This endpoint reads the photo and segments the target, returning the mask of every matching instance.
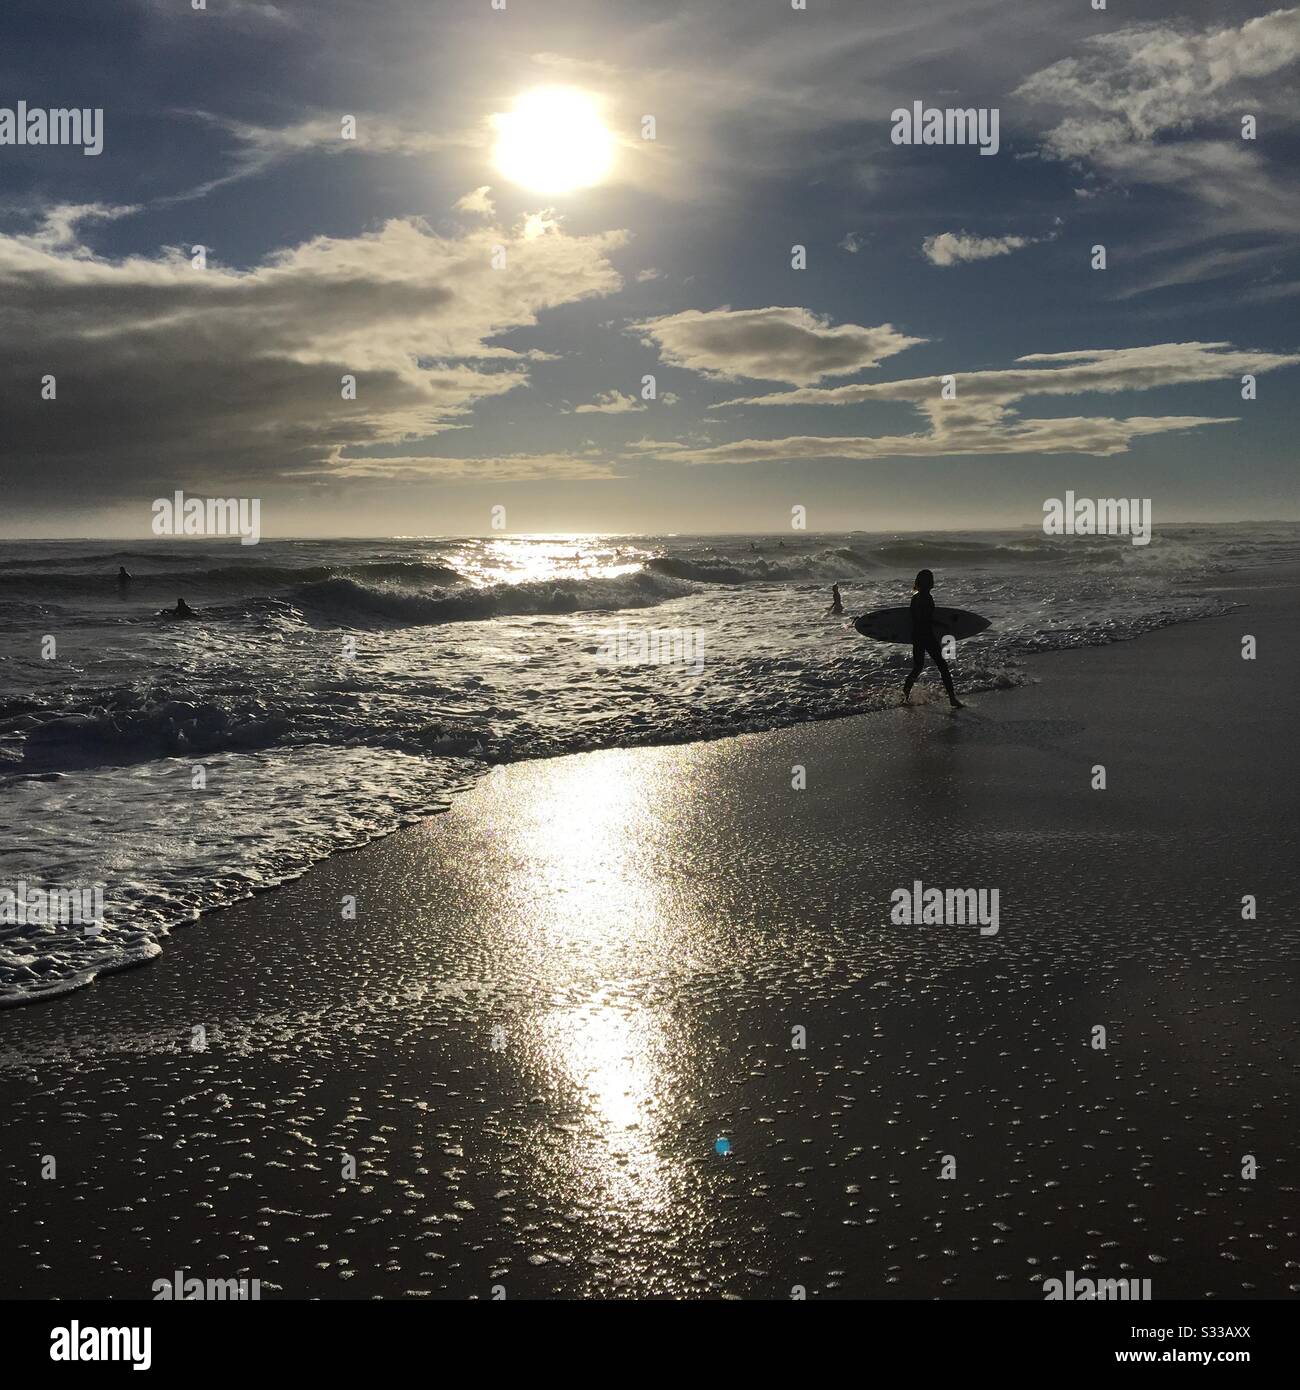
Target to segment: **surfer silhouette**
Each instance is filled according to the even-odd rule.
[[[133,576],[131,576],[124,566],[119,566],[119,570],[117,580],[118,584],[124,586],[132,580]]]
[[[178,599],[175,609],[171,611],[171,616],[182,618],[191,618],[197,616],[193,609],[187,604],[183,597]]]
[[[832,602],[827,612],[832,615],[842,615],[844,611],[838,584],[831,585]]]
[[[913,640],[913,666],[904,683],[903,702],[909,703],[913,684],[922,671],[927,652],[935,663],[953,709],[959,709],[964,707],[956,697],[949,667],[942,655],[938,639],[933,628],[935,606],[931,593],[934,586],[934,575],[929,569],[922,569],[916,576],[910,605]]]

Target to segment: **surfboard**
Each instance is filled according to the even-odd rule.
[[[913,640],[911,610],[907,606],[873,611],[854,619],[853,627],[863,636],[878,641],[911,644]],[[959,640],[979,634],[990,626],[990,621],[978,614],[964,610],[936,607],[933,616],[933,628],[939,639],[950,635]]]

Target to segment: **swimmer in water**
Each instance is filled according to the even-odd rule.
[[[124,566],[119,566],[119,570],[117,578],[119,585],[125,585],[131,581],[133,577],[126,570]]]
[[[171,611],[171,615],[180,618],[189,618],[198,616],[194,611],[182,597],[179,598],[175,609]]]
[[[827,611],[828,614],[835,615],[842,615],[844,611],[838,584],[831,585],[832,602]]]

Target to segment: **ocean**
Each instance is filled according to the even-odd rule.
[[[300,875],[312,862],[445,808],[457,792],[501,763],[597,748],[701,739],[859,713],[896,701],[911,650],[864,641],[849,624],[857,612],[906,604],[917,568],[934,569],[938,604],[980,611],[993,625],[960,647],[954,667],[959,693],[1010,687],[1033,681],[1033,653],[1136,638],[1154,628],[1225,612],[1233,602],[1213,581],[1228,570],[1288,561],[1300,556],[1300,525],[1165,526],[1143,547],[1124,537],[1047,537],[1036,531],[763,536],[535,536],[276,541],[0,542],[0,1005],[33,1002],[158,955],[170,930],[209,910]],[[96,891],[103,919],[49,922],[44,893]],[[181,595],[199,614],[188,622],[160,617]],[[830,583],[841,585],[845,616],[828,614]],[[917,693],[935,693],[932,670]]]

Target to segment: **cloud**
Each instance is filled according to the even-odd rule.
[[[1232,423],[1236,417],[1130,417],[1123,420],[1101,417],[1072,417],[1016,422],[995,430],[990,421],[976,414],[973,418],[954,418],[928,433],[890,436],[799,436],[765,440],[748,439],[706,448],[659,452],[660,458],[689,465],[746,464],[824,460],[869,460],[896,457],[932,457],[962,455],[1045,454],[1059,453],[1110,456],[1128,452],[1134,439],[1148,435],[1169,433],[1210,424]]]
[[[495,215],[495,206],[489,195],[491,188],[487,185],[483,185],[464,195],[454,205],[455,210],[472,214],[491,217]]]
[[[607,460],[570,452],[535,454],[524,453],[485,457],[426,456],[415,455],[377,458],[355,458],[338,451],[324,464],[298,470],[296,476],[334,481],[344,480],[457,483],[548,481],[604,481],[618,477],[613,464]]]
[[[856,254],[865,243],[865,238],[857,233],[849,232],[838,244],[839,248],[851,254]]]
[[[1127,452],[1134,438],[1229,422],[1237,417],[1182,416],[1094,417],[1024,419],[1011,407],[1027,397],[1147,390],[1176,385],[1229,380],[1300,364],[1300,356],[1234,349],[1231,344],[1190,342],[1123,349],[1104,349],[1025,355],[1009,370],[956,373],[956,399],[942,400],[939,376],[820,389],[803,389],[727,402],[731,405],[851,405],[877,400],[911,403],[929,420],[926,432],[888,436],[800,436],[763,440],[749,439],[702,449],[669,447],[661,456],[690,464],[763,462],[821,458],[869,459],[896,456],[1074,453],[1106,456]]]
[[[339,112],[318,114],[283,127],[261,126],[197,110],[185,113],[227,131],[248,149],[270,157],[310,151],[343,152],[360,149],[368,152],[419,155],[435,154],[468,144],[482,144],[483,137],[461,132],[442,132],[410,129],[386,116],[370,113]],[[344,116],[351,118],[355,134],[344,137]]]
[[[1013,95],[1058,114],[1042,145],[1046,156],[1087,166],[1119,186],[1142,184],[1160,187],[1200,205],[1200,218],[1181,218],[1176,234],[1155,250],[1168,253],[1235,235],[1252,234],[1268,238],[1232,269],[1275,257],[1279,246],[1290,250],[1300,213],[1300,197],[1291,168],[1267,156],[1268,145],[1241,139],[1240,116],[1254,114],[1262,130],[1295,124],[1294,78],[1285,74],[1300,58],[1300,9],[1287,9],[1245,21],[1238,26],[1189,31],[1164,24],[1135,25],[1088,39],[1081,55],[1054,62],[1023,81]],[[1213,259],[1192,256],[1146,287],[1212,278],[1222,272]]]
[[[621,393],[617,390],[611,390],[598,396],[593,403],[578,405],[573,413],[599,413],[618,414],[645,410],[646,406],[632,395]]]
[[[521,234],[524,240],[531,241],[557,231],[561,228],[562,219],[556,215],[554,209],[547,209],[525,214],[522,224]]]
[[[1116,148],[1151,141],[1162,133],[1186,130],[1226,114],[1259,109],[1258,101],[1240,107],[1245,85],[1276,75],[1300,59],[1300,9],[1290,9],[1246,21],[1239,27],[1186,32],[1160,25],[1136,25],[1087,39],[1083,56],[1059,61],[1027,78],[1014,95],[1062,108],[1067,113],[1047,137],[1047,148],[1064,159],[1103,155]],[[1264,89],[1258,85],[1250,89],[1259,97]]]
[[[1018,364],[1055,363],[1050,367],[1027,366],[956,374],[959,398],[967,402],[973,399],[1009,403],[1031,395],[1070,395],[1088,392],[1111,393],[1225,379],[1247,373],[1256,374],[1300,363],[1300,356],[1232,348],[1232,344],[1192,342],[1119,349],[1090,349],[1048,354],[1029,354],[1016,359]],[[875,383],[861,383],[832,388],[796,390],[724,402],[728,405],[851,405],[879,399],[925,403],[939,396],[939,376]]]
[[[715,204],[720,193],[747,179],[794,173],[802,179],[833,164],[852,168],[855,176],[883,171],[898,176],[897,150],[888,141],[890,112],[903,94],[969,89],[974,62],[982,91],[1006,94],[1026,71],[1060,52],[1061,24],[1025,25],[1019,7],[983,2],[972,15],[970,0],[931,0],[884,13],[873,7],[842,5],[833,25],[791,22],[789,5],[675,5],[669,18],[653,6],[621,4],[617,20],[572,41],[564,56],[534,53],[534,61],[548,64],[525,80],[569,82],[609,94],[614,125],[634,133],[643,113],[658,113],[657,141],[630,140],[621,176],[649,183],[655,191]],[[1041,0],[1058,15],[1068,14],[1072,0]]]
[[[259,488],[364,451],[422,440],[463,422],[476,403],[528,384],[530,359],[495,340],[513,329],[534,325],[543,310],[615,292],[623,282],[608,257],[627,242],[622,232],[573,238],[556,231],[528,241],[491,228],[442,237],[417,220],[397,220],[357,237],[320,237],[271,253],[250,269],[195,268],[179,250],[119,259],[100,258],[58,234],[0,235],[0,379],[20,385],[6,393],[6,449],[14,478],[8,489],[55,497],[62,487],[90,497],[152,496],[195,482]],[[40,378],[48,372],[58,381],[55,401],[40,400]],[[342,376],[357,377],[356,400],[342,399]],[[506,245],[506,268],[493,269],[493,247]],[[47,216],[45,228],[64,226],[67,209]]]
[[[223,21],[232,21],[250,20],[285,26],[295,23],[284,9],[266,0],[217,0]],[[189,4],[182,8],[172,0],[141,0],[144,6],[161,19],[179,19],[183,22],[194,22],[190,18],[192,8]]]
[[[799,307],[773,307],[749,310],[691,310],[630,325],[629,331],[641,334],[647,344],[657,347],[664,363],[727,380],[744,378],[781,381],[796,385],[807,385],[829,376],[848,375],[877,365],[884,359],[926,340],[906,336],[889,324],[869,328],[851,324],[831,326],[830,320]]]
[[[922,246],[923,255],[934,265],[944,267],[1002,256],[1034,243],[1036,239],[1022,236],[980,237],[962,231],[941,233],[927,237]]]
[[[129,216],[141,211],[139,205],[119,205],[98,203],[52,205],[40,213],[41,221],[35,231],[25,235],[16,233],[12,239],[17,243],[47,252],[65,251],[80,257],[90,257],[90,251],[81,245],[78,230],[81,224],[93,221],[110,221]]]
[[[191,201],[236,182],[256,176],[296,156],[313,153],[338,154],[357,153],[427,156],[483,144],[483,135],[470,131],[439,132],[410,129],[384,116],[367,113],[316,114],[282,127],[261,126],[200,110],[185,110],[175,113],[218,128],[233,138],[237,146],[230,171],[180,193],[157,201],[161,204]],[[350,138],[343,137],[343,115],[352,116],[356,130]]]

